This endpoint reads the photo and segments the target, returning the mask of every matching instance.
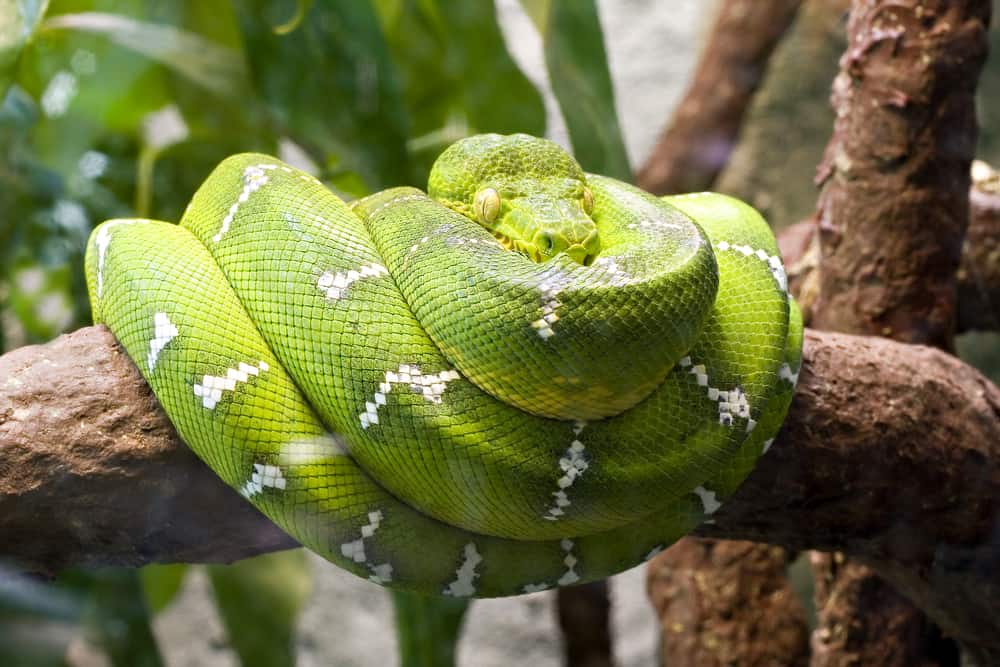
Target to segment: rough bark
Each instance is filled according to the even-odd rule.
[[[701,55],[690,86],[676,111],[670,125],[660,138],[646,163],[637,174],[637,183],[644,189],[659,194],[706,190],[729,160],[746,110],[763,77],[770,54],[794,18],[802,0],[723,0],[714,24]]]
[[[669,549],[652,563],[647,572],[649,595],[661,623],[663,664],[673,667],[693,666],[720,667],[737,664],[806,666],[809,658],[808,632],[801,603],[789,585],[785,573],[790,560],[790,553],[780,547],[747,542],[686,538]]]
[[[267,520],[234,491],[225,486],[180,441],[145,381],[109,332],[105,328],[91,327],[60,337],[45,345],[19,348],[0,357],[0,546],[0,557],[12,559],[37,572],[49,575],[69,566],[97,567],[113,565],[136,566],[156,562],[229,562],[268,551],[295,546],[295,542]]]
[[[837,667],[843,665],[879,665],[885,667],[958,667],[959,655],[954,643],[943,639],[938,631],[919,610],[879,578],[872,576],[868,568],[843,558],[839,553],[828,554],[813,552],[811,558],[816,574],[815,601],[817,609],[821,610],[818,626],[813,634],[811,667]],[[866,612],[864,618],[858,615],[859,610]]]
[[[986,52],[986,31],[992,6],[988,0],[949,2],[854,0],[848,26],[848,47],[840,62],[840,72],[834,82],[832,100],[837,118],[817,179],[823,186],[817,210],[820,245],[819,279],[810,323],[817,328],[881,336],[953,350],[957,307],[957,272],[969,214],[969,170],[976,139],[974,93]],[[881,664],[892,657],[896,664],[934,664],[927,651],[936,630],[920,612],[896,594],[889,583],[858,561],[825,571],[832,590],[840,592],[818,609],[821,630],[831,625],[843,627],[841,651],[817,654],[816,663],[824,665]]]
[[[957,296],[958,304],[956,333],[978,330],[983,331],[1000,331],[1000,174],[984,163],[979,163],[978,178],[974,178],[969,194],[970,218],[957,275]],[[788,227],[778,235],[779,245],[788,270],[790,290],[796,294],[805,316],[809,316],[818,293],[820,251],[816,225],[813,220],[805,220]]]
[[[975,370],[938,350],[872,338],[807,331],[803,367],[792,410],[779,438],[735,496],[698,533],[703,536],[765,542],[793,550],[838,550],[867,560],[931,614],[953,638],[1000,651],[1000,554],[995,531],[1000,503],[1000,390]],[[140,565],[153,562],[225,562],[295,544],[224,485],[182,445],[132,363],[104,327],[88,327],[44,345],[18,349],[0,358],[0,555],[36,572],[51,573],[72,565]]]
[[[797,550],[841,551],[873,565],[908,597],[918,602],[952,637],[993,647],[997,641],[995,620],[998,609],[982,607],[1000,604],[1000,553],[995,534],[999,498],[995,497],[1000,481],[996,456],[1000,443],[991,431],[1000,425],[1000,410],[993,385],[968,385],[961,389],[955,382],[968,368],[946,353],[920,346],[906,346],[886,340],[809,331],[806,340],[806,360],[793,406],[778,441],[789,446],[771,450],[712,524],[698,529],[701,534],[766,542]],[[939,442],[942,449],[934,455],[924,447]],[[947,516],[959,505],[965,518]],[[773,505],[757,503],[768,495]]]
[[[823,186],[816,217],[819,223],[822,255],[819,296],[812,309],[812,324],[817,327],[888,336],[953,348],[956,277],[968,216],[969,167],[976,138],[974,90],[986,53],[986,29],[992,8],[989,0],[952,2],[917,0],[854,0],[849,25],[849,44],[833,87],[832,101],[838,118],[817,179]]]

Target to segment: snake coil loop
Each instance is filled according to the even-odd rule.
[[[107,323],[142,372],[185,442],[224,480],[299,541],[332,561],[377,583],[428,593],[482,597],[525,593],[609,576],[653,556],[717,510],[773,440],[789,406],[800,361],[802,327],[771,232],[758,213],[738,200],[710,193],[659,198],[613,179],[587,174],[556,144],[524,135],[479,135],[450,146],[434,165],[427,194],[413,188],[388,189],[347,206],[314,178],[265,155],[245,154],[226,159],[197,191],[179,226],[150,220],[110,220],[95,229],[87,246],[87,276],[95,322]]]

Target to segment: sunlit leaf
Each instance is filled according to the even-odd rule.
[[[294,634],[298,616],[311,588],[312,574],[304,551],[300,549],[267,554],[244,560],[228,566],[210,566],[208,570],[217,603],[230,643],[240,657],[243,667],[278,667],[295,665]]]
[[[51,17],[42,24],[42,30],[70,29],[100,34],[118,44],[163,64],[213,93],[235,96],[245,94],[246,71],[238,52],[205,39],[198,35],[170,25],[142,22],[126,16],[97,12],[82,12]]]
[[[34,33],[48,5],[48,0],[0,0],[0,100],[2,100],[13,78],[13,73],[23,48]]]
[[[630,181],[631,173],[618,121],[614,95],[600,23],[594,0],[550,0],[543,35],[546,62],[553,90],[558,100],[566,122],[575,156],[586,170]]]
[[[455,653],[464,617],[470,603],[468,599],[460,598],[428,596],[399,591],[392,591],[400,653],[400,667],[449,667],[455,665]]]

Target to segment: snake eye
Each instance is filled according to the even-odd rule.
[[[584,210],[588,215],[592,213],[594,208],[594,200],[592,192],[589,187],[585,187],[583,191],[582,201]]]
[[[478,220],[484,224],[489,224],[495,221],[500,211],[500,197],[497,191],[492,188],[485,188],[477,193],[474,200],[474,212]]]

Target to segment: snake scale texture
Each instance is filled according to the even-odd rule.
[[[224,480],[297,540],[343,568],[380,584],[431,594],[482,597],[512,595],[602,578],[647,560],[706,519],[732,494],[773,439],[789,406],[800,362],[802,326],[771,231],[756,210],[732,198],[710,193],[658,198],[617,180],[585,173],[571,156],[551,142],[524,135],[477,135],[450,146],[433,166],[427,193],[414,188],[391,188],[348,205],[312,177],[268,156],[242,153],[223,161],[198,190],[178,225],[143,219],[109,220],[94,230],[87,248],[87,277],[95,322],[108,325],[141,370],[184,441]]]

